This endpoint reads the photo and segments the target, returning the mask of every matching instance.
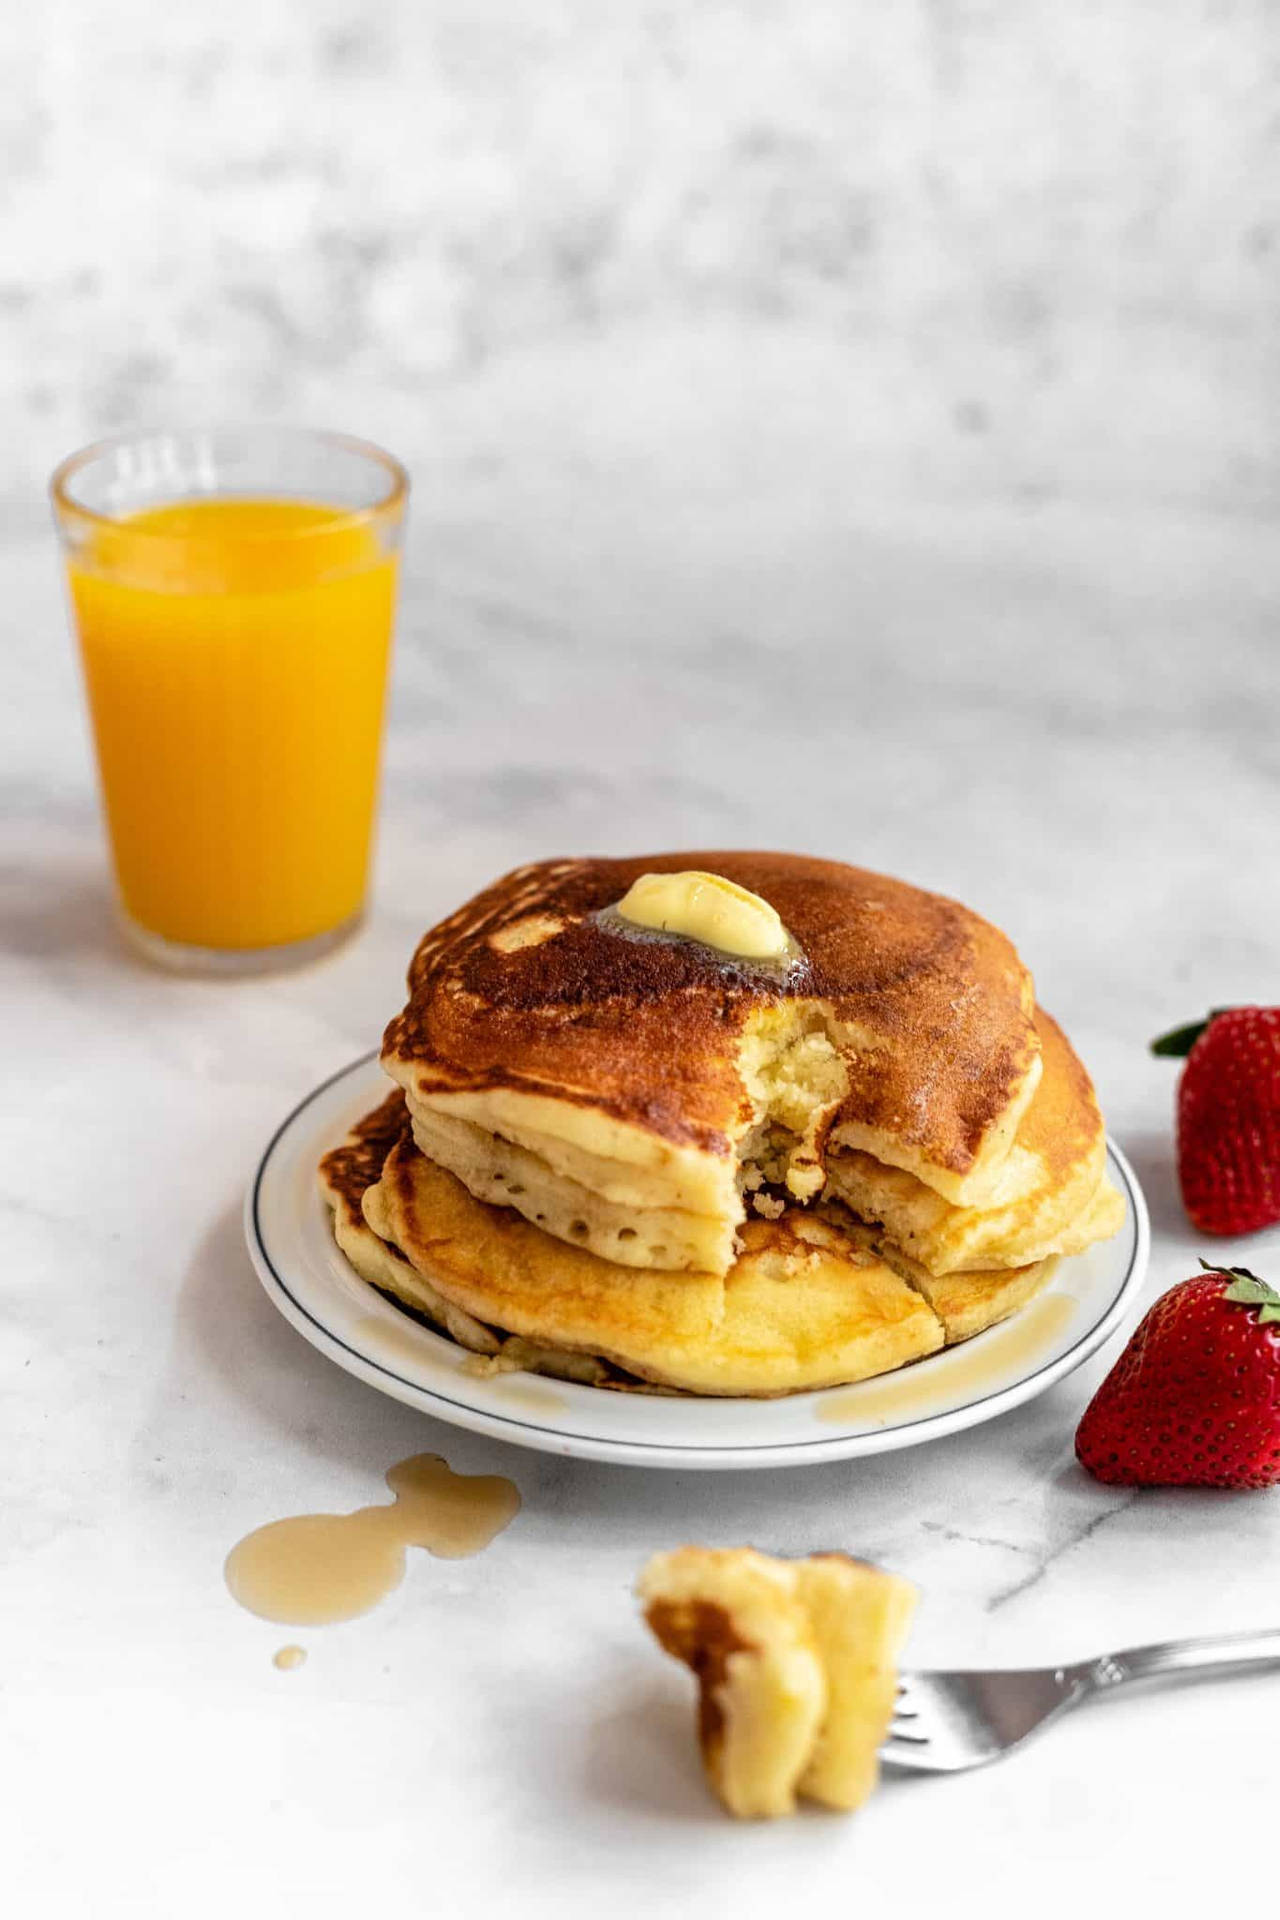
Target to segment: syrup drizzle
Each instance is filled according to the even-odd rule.
[[[418,1546],[441,1558],[467,1557],[482,1550],[515,1516],[521,1503],[515,1484],[499,1476],[459,1476],[438,1456],[423,1453],[396,1464],[385,1474],[395,1498],[391,1505],[368,1506],[349,1514],[307,1514],[270,1523],[250,1533],[231,1550],[223,1571],[231,1595],[249,1611],[274,1622],[297,1625],[329,1624],[367,1613],[400,1584],[405,1572],[407,1547]]]
[[[1070,1324],[1080,1303],[1068,1294],[1052,1293],[1032,1302],[1013,1319],[961,1347],[951,1349],[947,1365],[922,1372],[917,1365],[881,1379],[864,1382],[825,1399],[817,1409],[816,1418],[827,1424],[886,1422],[897,1416],[919,1416],[951,1403],[958,1394],[970,1398],[985,1388],[996,1389],[1007,1383],[1011,1368],[1023,1368],[1046,1355],[1061,1332]]]

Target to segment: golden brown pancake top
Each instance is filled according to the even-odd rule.
[[[426,935],[410,964],[408,1006],[387,1028],[383,1052],[409,1065],[423,1093],[511,1088],[588,1105],[674,1142],[722,1154],[751,1114],[735,1061],[744,1026],[754,1011],[780,999],[823,1001],[832,1017],[859,1030],[860,1042],[846,1053],[851,1088],[839,1117],[886,1129],[959,1175],[971,1167],[987,1131],[1007,1111],[1037,1054],[1031,979],[1006,936],[957,902],[842,863],[782,853],[697,851],[628,858],[559,860],[525,866],[497,881]],[[806,957],[786,980],[688,941],[627,938],[594,918],[646,871],[712,870],[760,895],[776,909]]]
[[[1020,1202],[1042,1208],[1046,1197],[1064,1192],[1091,1166],[1097,1179],[1101,1177],[1104,1124],[1091,1078],[1058,1023],[1041,1007],[1034,1009],[1033,1021],[1040,1043],[1043,1071],[1034,1095],[1021,1118],[1013,1144],[1023,1153],[1034,1155],[1039,1164],[1022,1187],[993,1205],[1006,1209]],[[879,1171],[873,1155],[846,1149],[844,1157]],[[1089,1193],[1073,1192],[1075,1207],[1083,1208]],[[889,1176],[901,1182],[900,1173]]]

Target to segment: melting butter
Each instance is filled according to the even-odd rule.
[[[298,1625],[328,1624],[356,1617],[372,1609],[403,1580],[408,1546],[422,1547],[440,1558],[466,1557],[482,1550],[515,1516],[521,1504],[517,1487],[504,1477],[456,1475],[440,1457],[423,1453],[396,1464],[384,1476],[395,1498],[391,1505],[370,1506],[349,1514],[309,1514],[272,1522],[247,1535],[228,1555],[223,1573],[230,1593],[245,1609],[274,1622]]]
[[[918,1417],[948,1405],[960,1394],[971,1398],[985,1389],[997,1390],[1008,1382],[1011,1368],[1024,1368],[1045,1357],[1061,1333],[1070,1325],[1080,1303],[1073,1297],[1055,1292],[1032,1302],[1009,1321],[950,1351],[951,1357],[946,1366],[935,1367],[929,1359],[879,1379],[872,1379],[826,1398],[817,1407],[817,1418],[824,1423],[837,1424],[892,1421],[895,1417]]]
[[[777,960],[789,954],[793,946],[776,910],[758,895],[719,875],[695,869],[666,874],[650,873],[640,876],[613,910],[630,925],[689,938],[731,955],[752,960]]]

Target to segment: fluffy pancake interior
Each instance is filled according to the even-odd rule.
[[[801,1793],[825,1805],[851,1811],[864,1804],[879,1781],[879,1751],[893,1715],[897,1693],[897,1669],[919,1598],[914,1586],[899,1577],[840,1553],[821,1553],[795,1563],[797,1594],[808,1616],[828,1682],[828,1708],[799,1785]]]
[[[509,1140],[447,1110],[414,1103],[413,1135],[422,1152],[455,1175],[479,1199],[513,1208],[548,1233],[626,1266],[724,1271],[732,1261],[735,1231],[741,1212],[734,1195],[732,1210],[716,1215],[637,1200],[637,1172],[524,1129],[524,1142]],[[565,1170],[572,1164],[585,1177],[579,1180]]]
[[[577,1114],[579,1141],[568,1142],[512,1118],[508,1101],[502,1122],[520,1141],[461,1117],[454,1102],[410,1098],[415,1138],[426,1155],[456,1175],[480,1199],[514,1208],[549,1233],[627,1267],[724,1274],[732,1263],[738,1227],[755,1191],[764,1185],[805,1202],[822,1189],[883,1228],[894,1244],[932,1275],[1030,1267],[1055,1255],[1075,1253],[1119,1228],[1124,1204],[1105,1181],[1105,1132],[1089,1078],[1058,1027],[1041,1009],[1035,1015],[1043,1067],[988,1205],[960,1207],[907,1171],[825,1138],[848,1076],[846,1066],[818,1015],[785,1003],[757,1014],[747,1025],[739,1056],[750,1101],[749,1122],[736,1146],[735,1189],[715,1213],[660,1203],[697,1189],[657,1164],[642,1167],[584,1147],[589,1115]],[[484,1099],[465,1096],[473,1112]]]
[[[725,1273],[733,1261],[736,1230],[745,1215],[740,1193],[771,1183],[803,1202],[821,1190],[824,1180],[821,1153],[827,1127],[847,1088],[847,1072],[816,1011],[785,1002],[755,1012],[747,1023],[737,1061],[746,1088],[740,1136],[712,1174],[692,1176],[688,1155],[641,1162],[608,1154],[617,1143],[616,1128],[602,1128],[591,1147],[591,1113],[574,1110],[574,1139],[557,1135],[545,1102],[526,1115],[508,1093],[491,1108],[483,1095],[407,1095],[417,1142],[425,1153],[455,1174],[477,1198],[512,1207],[551,1234],[626,1266]]]

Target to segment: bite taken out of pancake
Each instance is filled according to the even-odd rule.
[[[362,1279],[481,1359],[485,1370],[527,1370],[604,1388],[762,1397],[856,1381],[896,1369],[1005,1317],[1042,1287],[1053,1265],[965,1276],[962,1299],[950,1282],[935,1283],[838,1204],[788,1208],[775,1220],[754,1219],[744,1226],[742,1251],[727,1275],[655,1273],[620,1268],[544,1234],[510,1209],[482,1203],[416,1147],[397,1091],[321,1163],[321,1186],[331,1207],[337,1243]]]
[[[704,1395],[767,1396],[857,1381],[919,1359],[944,1345],[946,1330],[923,1296],[825,1210],[788,1209],[776,1220],[753,1219],[743,1227],[742,1250],[726,1274],[636,1270],[562,1243],[513,1211],[479,1201],[454,1177],[404,1140],[388,1156],[380,1181],[365,1196],[365,1216],[373,1231],[398,1248],[443,1297],[484,1323],[573,1352],[595,1355],[651,1383]]]
[[[828,1134],[910,1172],[959,1204],[977,1204],[994,1182],[1042,1071],[1031,978],[1004,934],[953,901],[853,867],[786,854],[700,852],[633,859],[543,862],[508,875],[424,937],[410,966],[408,1003],[384,1036],[383,1067],[404,1087],[424,1150],[490,1200],[501,1173],[510,1204],[546,1229],[623,1265],[727,1271],[749,1174],[777,1180],[788,1197],[806,1201],[820,1189]],[[759,896],[781,917],[798,956],[782,973],[681,938],[625,936],[610,914],[640,875],[706,869]],[[486,1157],[485,1138],[506,1143]]]

